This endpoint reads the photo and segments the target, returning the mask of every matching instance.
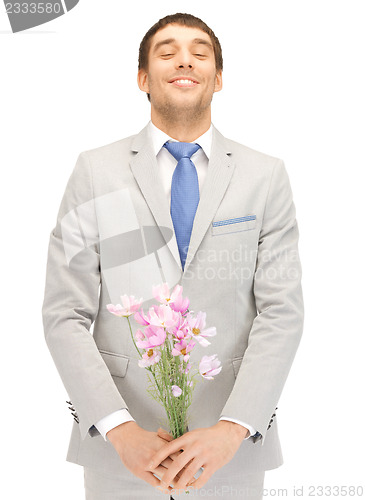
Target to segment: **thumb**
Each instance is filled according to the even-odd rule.
[[[158,430],[157,434],[159,437],[168,441],[171,441],[173,438],[168,432],[160,427]]]

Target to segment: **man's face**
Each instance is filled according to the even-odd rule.
[[[214,50],[209,35],[200,29],[187,27],[176,24],[171,24],[158,31],[152,38],[148,61],[148,71],[140,70],[138,74],[138,82],[140,89],[150,94],[151,103],[153,111],[169,117],[177,112],[197,116],[209,108],[213,94],[222,89],[222,72],[216,73]]]

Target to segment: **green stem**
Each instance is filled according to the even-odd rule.
[[[151,372],[153,376],[157,387],[161,396],[161,400],[163,401],[163,393],[159,385],[155,374],[151,367],[147,367],[145,368]],[[139,353],[141,360],[142,358],[142,357],[141,353],[138,348],[134,339],[134,338],[130,322],[129,317],[126,317],[128,321],[130,331],[132,340],[138,353]]]
[[[139,350],[134,339],[132,330],[129,318],[129,316],[125,317],[127,318],[128,322],[131,335],[131,337],[136,349],[142,359],[142,357],[141,352]]]
[[[151,367],[147,367],[147,369],[151,372],[153,376],[157,387],[160,394],[160,398],[162,403],[164,402],[163,392],[158,383],[158,381],[155,374],[153,369]]]
[[[163,366],[163,374],[168,373],[168,382],[165,377],[165,383],[167,390],[167,401],[165,401],[163,391],[159,384],[155,373],[151,366],[145,368],[151,372],[152,374],[158,390],[160,394],[161,401],[167,411],[169,421],[172,428],[173,437],[176,438],[183,434],[185,431],[184,425],[185,421],[185,404],[183,405],[182,414],[182,420],[180,423],[176,410],[176,398],[172,394],[170,373],[171,375],[171,366],[170,361],[172,356],[170,343],[166,341],[165,349],[161,350],[161,358]],[[179,363],[175,356],[175,373],[177,374],[176,383],[183,391],[180,397],[185,403],[186,393],[186,388],[184,383],[184,374],[182,373],[180,378],[178,371]],[[131,337],[134,345],[141,359],[143,358],[141,353],[136,344],[133,334],[129,316],[125,316],[128,322]],[[173,415],[167,410],[172,409]]]
[[[163,356],[162,356],[164,368],[164,373],[168,373],[169,375],[167,387],[167,394],[169,402],[169,408],[172,408],[173,412],[172,416],[168,411],[169,420],[173,422],[172,429],[171,429],[173,433],[173,437],[176,438],[176,430],[178,430],[178,418],[176,414],[175,396],[173,396],[171,387],[170,372],[170,366],[168,358],[169,349],[167,346],[167,349],[163,351]]]

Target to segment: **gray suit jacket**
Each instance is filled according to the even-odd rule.
[[[140,426],[151,432],[166,424],[162,407],[147,394],[148,379],[146,371],[137,365],[138,358],[125,320],[114,316],[107,311],[106,304],[120,302],[120,294],[143,296],[145,312],[155,301],[151,292],[152,286],[167,281],[171,289],[177,282],[183,286],[183,295],[190,297],[190,310],[207,312],[207,326],[216,326],[218,332],[207,348],[196,346],[190,359],[197,365],[202,356],[217,353],[223,368],[213,381],[202,380],[197,384],[189,412],[189,429],[214,425],[222,414],[250,423],[260,434],[243,441],[234,459],[219,471],[227,477],[244,472],[273,469],[283,463],[277,428],[276,409],[302,334],[304,313],[301,284],[301,267],[298,252],[298,229],[290,184],[283,161],[224,138],[214,127],[211,157],[195,219],[184,273],[182,269],[172,223],[147,128],[139,134],[80,154],[67,185],[59,211],[56,225],[50,236],[44,300],[42,311],[46,341],[75,411],[75,416],[67,459],[72,462],[118,473],[141,486],[142,481],[135,477],[124,467],[110,442],[105,442],[93,424],[115,410],[127,408]]]

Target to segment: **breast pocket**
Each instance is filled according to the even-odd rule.
[[[256,215],[247,215],[245,216],[228,219],[213,221],[211,227],[211,234],[214,236],[236,232],[250,230],[254,229],[256,226]]]
[[[122,378],[125,377],[127,371],[129,360],[127,356],[103,350],[99,350],[99,351],[111,374],[111,375]]]

